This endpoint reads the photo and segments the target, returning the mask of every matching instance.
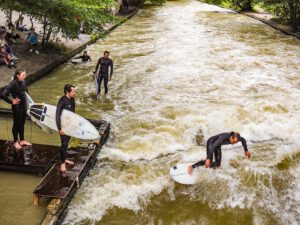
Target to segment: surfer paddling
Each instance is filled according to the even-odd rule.
[[[64,109],[70,111],[75,112],[75,105],[76,87],[70,84],[66,84],[64,87],[64,93],[65,95],[60,98],[58,104],[57,103],[56,116],[56,122],[59,134],[60,134],[61,142],[60,156],[61,160],[61,164],[60,171],[65,173],[66,169],[66,164],[72,165],[75,163],[67,159],[67,154],[66,156],[69,141],[71,137],[65,134],[61,127],[61,115]]]
[[[239,142],[241,142],[244,149],[245,155],[248,160],[251,156],[251,154],[247,147],[247,144],[245,138],[241,137],[239,133],[233,132],[229,132],[231,133],[222,133],[215,136],[210,137],[207,142],[206,146],[207,152],[207,156],[206,160],[201,160],[198,162],[188,167],[188,172],[191,176],[193,169],[199,166],[202,166],[213,168],[219,167],[221,164],[222,153],[221,150],[222,145],[235,144]],[[214,160],[213,162],[213,158],[214,156]]]
[[[91,57],[87,54],[87,51],[84,51],[83,55],[73,58],[76,59],[81,59],[83,63],[84,62],[91,61]]]

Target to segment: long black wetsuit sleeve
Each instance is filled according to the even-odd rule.
[[[61,115],[65,105],[63,99],[60,99],[57,106],[56,113],[56,122],[58,130],[61,130]]]
[[[240,140],[244,149],[245,152],[248,151],[247,144],[246,140],[244,139],[246,138],[240,137]]]
[[[4,89],[0,95],[0,99],[1,98],[5,101],[10,104],[12,104],[12,100],[8,97],[10,95],[12,87],[12,84],[11,83],[7,85]]]
[[[110,77],[112,77],[113,71],[113,61],[111,59],[110,68]]]
[[[96,66],[95,71],[95,73],[98,71],[101,59],[99,59]]]

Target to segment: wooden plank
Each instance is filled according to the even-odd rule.
[[[10,170],[14,170],[28,172],[39,172],[43,173],[44,170],[49,169],[57,157],[59,153],[59,147],[57,146],[44,145],[38,144],[34,144],[31,146],[25,146],[20,150],[16,150],[13,145],[13,142],[10,141],[0,140],[0,168]]]
[[[54,198],[61,198],[63,199],[68,196],[69,193],[76,184],[78,178],[86,166],[89,160],[95,149],[83,148],[72,148],[67,151],[68,159],[74,161],[74,165],[67,165],[67,169],[66,173],[62,173],[58,170],[60,170],[60,163],[58,162],[48,173],[43,179],[33,192],[35,195],[40,196]]]

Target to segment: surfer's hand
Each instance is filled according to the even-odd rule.
[[[250,159],[251,155],[251,152],[250,151],[246,151],[245,154],[246,158],[249,159]]]
[[[193,169],[193,168],[191,164],[188,168],[188,172],[191,176],[192,175]]]
[[[59,134],[62,135],[64,135],[65,134],[63,130],[59,130]]]
[[[113,78],[109,77],[109,81],[113,80],[111,79]]]
[[[16,98],[12,100],[12,104],[15,105],[20,104],[20,99],[18,98]]]
[[[210,167],[211,163],[211,160],[210,159],[206,159],[205,164],[206,169],[207,168]]]

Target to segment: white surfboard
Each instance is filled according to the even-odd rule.
[[[98,73],[94,73],[96,74],[91,74],[95,87],[95,92],[97,96],[97,91],[99,87],[99,85],[97,81],[98,77]]]
[[[77,114],[67,110],[63,110],[61,117],[61,123],[62,129],[66,135],[77,138],[87,140],[95,140],[100,138],[99,132],[97,130],[89,121]],[[32,103],[28,105],[30,105],[29,112],[30,116],[37,120],[41,124],[55,131],[58,131],[56,123],[56,106],[51,105],[43,103]]]
[[[198,182],[200,178],[200,168],[198,167],[194,169],[191,176],[188,172],[188,167],[194,163],[185,163],[183,164],[177,164],[177,165],[170,168],[170,172],[169,172],[172,179],[179,183],[184,184],[194,184]]]
[[[29,110],[30,112],[29,107],[30,107],[29,105],[34,103],[34,102],[31,97],[27,92],[25,92],[26,96],[27,112],[27,114],[31,120],[45,132],[51,134],[52,132],[52,130],[48,127],[45,126],[39,122],[39,120],[34,117],[30,115]]]
[[[80,58],[78,59],[73,59],[72,58],[71,63],[76,64],[83,63],[82,59]]]

